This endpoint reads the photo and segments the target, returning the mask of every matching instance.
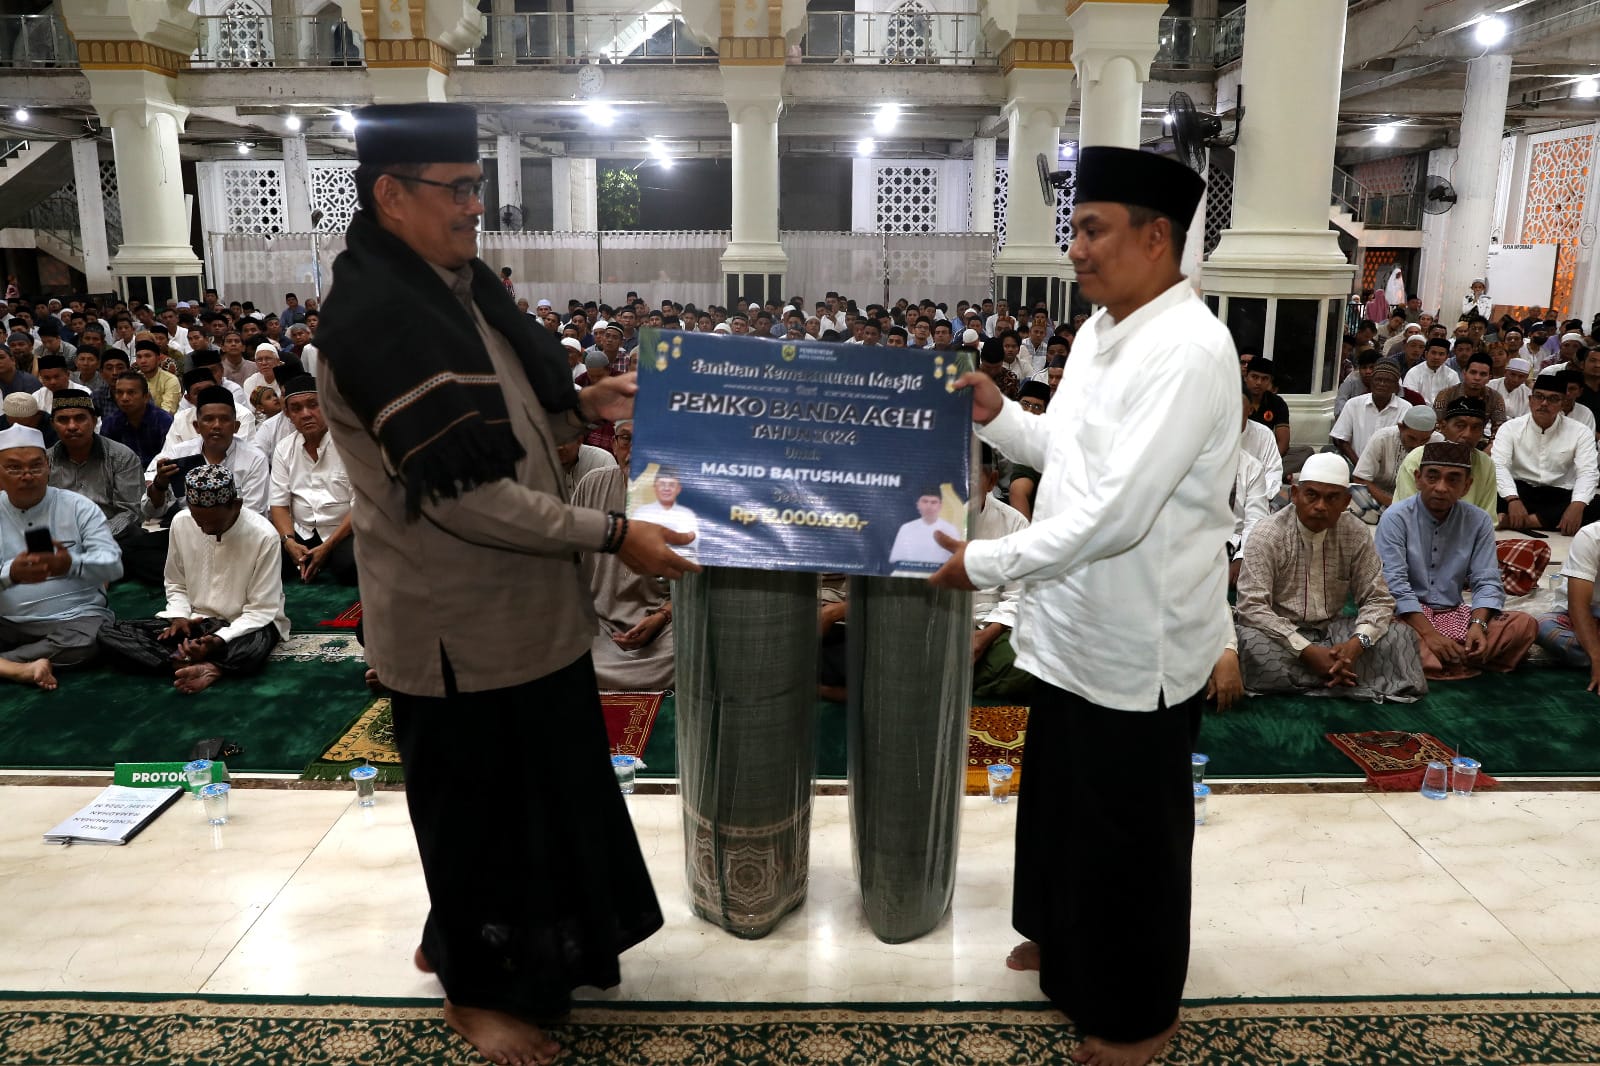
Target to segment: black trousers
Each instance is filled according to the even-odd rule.
[[[351,586],[358,585],[354,549],[354,535],[345,538],[329,551],[319,571],[318,578],[325,576],[337,584]],[[282,576],[286,585],[300,582],[300,570],[288,552],[282,552]],[[308,548],[315,548],[322,544],[322,536],[314,531],[310,539],[294,534],[294,540]]]
[[[104,625],[99,634],[100,647],[110,661],[123,668],[148,673],[171,673],[178,664],[171,658],[182,639],[162,641],[158,638],[170,623],[171,619],[154,618],[138,620],[122,620]],[[248,676],[260,672],[280,639],[277,629],[269,624],[235,637],[224,644],[222,650],[207,660],[219,667],[225,675]],[[211,635],[225,626],[225,621],[208,618],[205,623],[192,627],[191,636]]]
[[[1040,988],[1083,1034],[1114,1042],[1134,1042],[1157,1035],[1176,1020],[1189,961],[1193,800],[1190,758],[1202,719],[1203,692],[1151,712],[1113,711],[1041,681],[1031,708],[1018,806],[1013,911],[1014,928],[1041,947]]]
[[[122,554],[124,578],[151,585],[162,586],[169,543],[169,531],[165,528],[154,531],[136,529],[118,541]]]
[[[660,929],[662,918],[625,803],[616,782],[591,659],[587,654],[570,665],[522,686],[480,692],[458,693],[446,662],[445,698],[392,694],[393,723],[406,781],[406,795],[431,903],[420,946],[454,1004],[509,1012],[537,1021],[561,1017],[570,1007],[570,992],[579,986],[612,987],[620,982],[618,955]]]
[[[1565,510],[1572,502],[1571,490],[1555,487],[1538,485],[1516,479],[1515,484],[1520,501],[1526,510],[1537,518],[1538,528],[1552,531],[1558,527]],[[1586,505],[1583,521],[1586,525],[1600,518],[1600,493]],[[1506,513],[1507,505],[1505,498],[1498,500],[1499,513]]]

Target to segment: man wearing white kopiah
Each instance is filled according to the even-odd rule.
[[[1235,525],[1228,501],[1238,465],[1239,363],[1233,340],[1181,273],[1184,239],[1205,186],[1199,176],[1173,160],[1128,149],[1094,146],[1080,150],[1070,256],[1085,298],[1102,307],[1078,332],[1057,396],[1043,416],[1027,416],[983,374],[966,374],[957,385],[973,389],[973,416],[981,438],[1016,461],[1043,471],[1031,527],[989,542],[943,542],[954,554],[930,580],[938,587],[973,588],[1022,581],[1016,640],[1018,667],[1040,678],[1029,721],[1027,773],[1018,810],[1013,923],[1027,939],[1007,960],[1012,969],[1038,969],[1041,989],[1085,1037],[1071,1060],[1101,1066],[1145,1066],[1175,1034],[1188,959],[1193,813],[1189,761],[1212,671],[1230,640],[1225,547]],[[1138,775],[1104,756],[1107,751],[1139,751]]]
[[[939,516],[944,502],[939,487],[930,486],[920,493],[916,505],[920,517],[902,525],[898,531],[889,558],[891,563],[906,562],[940,564],[950,557],[949,550],[941,546],[935,538],[937,532],[952,538],[960,537],[960,530]]]
[[[661,466],[654,477],[653,488],[657,502],[644,505],[634,510],[631,517],[638,520],[663,526],[676,532],[694,534],[698,537],[698,521],[694,512],[677,501],[682,489],[681,482],[675,467]],[[697,558],[695,542],[683,548],[684,558]]]

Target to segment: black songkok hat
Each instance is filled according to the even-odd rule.
[[[1432,465],[1458,467],[1470,470],[1472,466],[1473,449],[1468,445],[1444,441],[1425,443],[1420,466]]]
[[[384,166],[399,164],[456,163],[477,163],[480,159],[476,108],[472,105],[453,103],[375,104],[355,110],[356,127],[355,137],[358,160],[363,165]]]
[[[307,374],[302,374],[289,380],[284,383],[282,397],[285,401],[293,396],[308,393],[314,394],[318,391],[315,378]]]
[[[1019,391],[1019,398],[1030,397],[1048,403],[1050,399],[1050,392],[1049,385],[1043,381],[1030,379],[1022,385]]]
[[[62,354],[46,354],[38,357],[35,364],[38,370],[58,369],[63,370],[67,369],[65,358]]]
[[[1546,391],[1565,395],[1566,389],[1566,383],[1564,375],[1558,371],[1547,369],[1539,373],[1532,386],[1532,391]]]
[[[1444,415],[1445,420],[1460,416],[1468,416],[1487,421],[1487,407],[1483,400],[1460,395],[1448,405]]]
[[[74,389],[52,391],[52,412],[73,408],[80,408],[88,410],[98,416],[92,394]]]
[[[221,365],[222,359],[221,353],[217,349],[207,348],[194,350],[191,354],[190,361],[193,368],[203,368]]]
[[[197,384],[215,384],[215,377],[210,370],[200,367],[185,372],[181,379],[182,385],[185,392]]]
[[[1089,146],[1081,149],[1076,173],[1075,203],[1110,202],[1149,208],[1172,218],[1185,231],[1192,221],[1205,189],[1205,181],[1187,166],[1167,157],[1132,149],[1106,146]]]
[[[213,386],[200,392],[194,405],[197,411],[204,406],[211,404],[226,405],[232,409],[235,405],[233,395],[229,390],[221,386]]]

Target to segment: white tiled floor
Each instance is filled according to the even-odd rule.
[[[1600,792],[1486,794],[1434,804],[1415,795],[1220,795],[1197,841],[1190,997],[1600,991],[1600,964],[1591,948],[1600,930]],[[94,788],[0,786],[0,989],[394,996],[437,996],[441,989],[409,964],[427,901],[401,794],[384,792],[376,809],[357,809],[346,792],[235,789],[232,824],[214,832],[185,799],[126,848],[57,848],[39,843],[41,833],[94,795]],[[1016,937],[1008,925],[1013,806],[965,800],[959,877],[952,911],[932,934],[912,944],[888,946],[873,939],[861,915],[852,868],[845,798],[817,799],[808,901],[764,941],[741,941],[690,916],[684,888],[680,814],[676,796],[633,796],[629,802],[666,918],[666,929],[624,957],[624,984],[605,999],[719,1001],[1015,1001],[1039,997],[1033,982],[1001,964]]]

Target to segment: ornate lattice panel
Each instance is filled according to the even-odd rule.
[[[311,164],[311,206],[314,216],[319,210],[322,214],[315,226],[316,231],[342,233],[347,230],[357,206],[356,190],[353,167],[336,164],[315,164]]]
[[[1231,224],[1233,193],[1233,179],[1231,174],[1213,165],[1208,166],[1204,248],[1204,257],[1208,257],[1218,245],[1221,235]]]
[[[1381,279],[1386,279],[1397,260],[1397,252],[1393,249],[1367,248],[1363,251],[1361,289],[1368,290],[1378,288]]]
[[[228,65],[249,66],[266,66],[271,64],[272,52],[267,29],[269,21],[268,12],[249,0],[232,0],[225,7],[217,24],[219,58]]]
[[[1558,246],[1552,308],[1561,318],[1570,315],[1583,214],[1596,138],[1591,132],[1531,144],[1525,203],[1523,212],[1521,242],[1529,244],[1552,243]]]
[[[104,208],[103,207],[110,252],[115,253],[123,241],[122,221],[120,213],[120,203],[119,190],[114,160],[101,160],[99,164],[100,187]]]
[[[225,228],[226,232],[275,234],[285,231],[285,209],[280,168],[276,165],[233,164],[222,167],[221,172]]]
[[[893,63],[911,63],[926,62],[933,54],[933,20],[931,11],[918,0],[904,0],[890,14],[886,22],[884,55],[887,61]]]
[[[1416,190],[1419,180],[1419,166],[1426,156],[1413,154],[1365,163],[1356,164],[1352,169],[1352,176],[1372,194],[1379,196],[1407,196]]]
[[[1055,226],[1055,233],[1058,246],[1065,251],[1070,243],[1071,237],[1070,219],[1075,197],[1075,161],[1061,165],[1060,169],[1067,171],[1072,179],[1065,187],[1057,190],[1057,214]]]
[[[902,166],[882,166],[877,169],[874,215],[876,228],[882,232],[905,233],[927,233],[937,231],[939,184],[939,168],[934,165],[906,165]]]
[[[1006,235],[1006,223],[1009,195],[1009,169],[1007,164],[1001,163],[996,166],[994,177],[995,189],[993,205],[993,228],[995,235],[997,249],[1004,246]]]

